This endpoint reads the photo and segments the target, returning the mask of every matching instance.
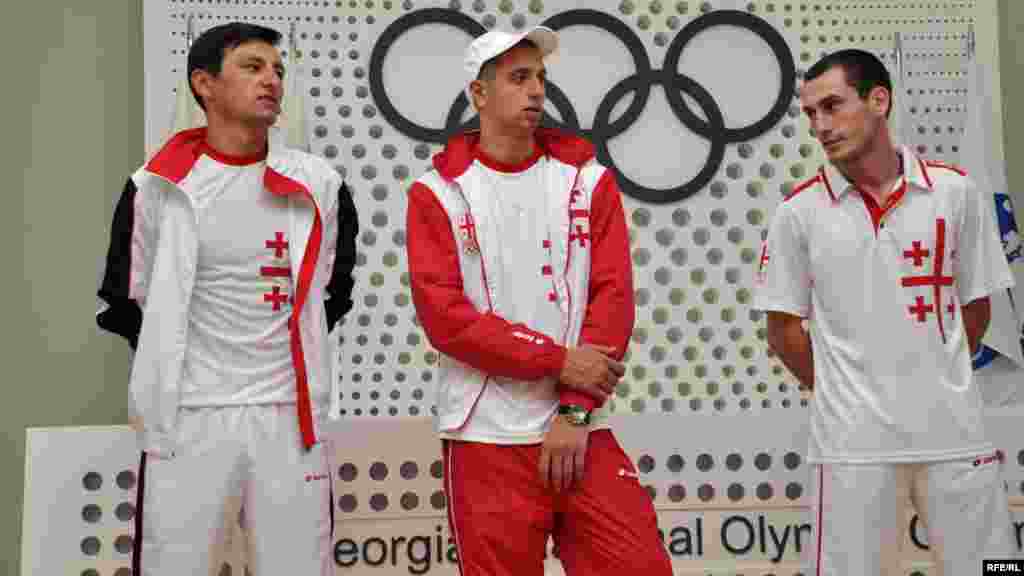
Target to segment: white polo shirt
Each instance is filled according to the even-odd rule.
[[[904,175],[883,208],[853,187],[833,165],[822,167],[814,178],[802,184],[776,209],[759,265],[754,308],[783,312],[808,318],[814,360],[815,388],[811,405],[811,436],[807,458],[811,462],[905,462],[955,459],[974,456],[991,450],[982,421],[982,400],[973,379],[967,339],[960,316],[960,306],[1014,285],[996,228],[990,191],[979,191],[962,170],[939,163],[925,162],[904,146]]]

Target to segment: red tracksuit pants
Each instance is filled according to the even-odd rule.
[[[650,495],[639,482],[635,468],[609,429],[591,432],[588,444],[584,480],[565,492],[556,493],[544,486],[539,473],[540,445],[501,445],[456,441],[444,441],[445,486],[450,527],[456,543],[462,576],[542,576],[548,537],[553,537],[556,553],[568,576],[642,574],[646,576],[672,576],[669,556],[659,535],[656,515]]]

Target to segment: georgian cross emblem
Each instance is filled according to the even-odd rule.
[[[583,193],[579,186],[578,179],[575,183],[573,188],[570,193],[569,203],[570,207],[576,204],[578,197],[582,195]]]
[[[946,234],[946,224],[944,219],[936,219],[936,229],[934,255],[931,259],[933,267],[930,275],[910,276],[901,279],[901,286],[906,287],[933,287],[932,302],[927,302],[925,296],[915,296],[913,304],[907,307],[912,319],[922,323],[927,322],[929,314],[935,314],[942,340],[946,343],[946,338],[943,320],[943,313],[942,288],[953,286],[953,276],[943,275]],[[915,268],[924,267],[926,259],[931,255],[931,251],[924,248],[922,241],[913,241],[910,250],[903,250],[903,258],[911,260]],[[955,306],[952,299],[944,310],[955,318]]]
[[[570,248],[575,243],[580,248],[586,248],[588,242],[591,238],[589,231],[589,210],[576,208],[577,202],[583,193],[580,187],[579,175],[577,178],[570,193],[569,202],[569,221],[570,225],[569,240]]]
[[[925,304],[923,296],[915,296],[915,305],[907,307],[914,318],[915,317],[917,321],[922,323],[927,320],[927,315],[934,312],[934,306],[929,304]]]
[[[458,226],[460,238],[462,243],[463,249],[467,254],[474,255],[479,253],[480,249],[479,243],[477,237],[474,219],[470,213],[466,212],[458,218]]]
[[[575,243],[578,248],[586,248],[591,238],[589,230],[589,211],[581,209],[570,209],[570,222],[569,245]]]
[[[579,247],[583,248],[587,247],[587,243],[590,239],[590,234],[586,230],[584,225],[578,224],[574,224],[574,231],[570,233],[569,237],[570,243],[577,242]]]
[[[291,273],[287,256],[289,244],[286,240],[283,232],[275,232],[275,239],[265,241],[265,247],[274,251],[273,257],[275,266],[261,266],[260,271],[261,276],[270,280],[273,284],[271,291],[263,294],[263,301],[272,304],[274,311],[280,311],[283,305],[293,303],[293,299],[287,291],[291,285]]]
[[[922,249],[922,243],[919,241],[913,241],[912,244],[913,250],[905,250],[903,253],[904,258],[913,259],[914,267],[919,267],[923,266],[924,259],[930,255],[930,251],[926,249]]]

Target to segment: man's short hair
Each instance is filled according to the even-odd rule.
[[[257,41],[276,46],[280,43],[282,36],[278,31],[262,26],[240,22],[233,22],[210,28],[193,41],[189,51],[187,62],[187,76],[192,93],[199,106],[205,111],[205,106],[202,99],[191,86],[191,76],[195,70],[203,70],[214,76],[218,76],[222,69],[222,65],[225,52],[247,42]]]
[[[854,88],[861,98],[865,99],[875,87],[881,86],[890,93],[890,105],[885,114],[889,117],[895,97],[889,72],[879,58],[870,52],[858,49],[845,49],[828,54],[815,63],[805,74],[804,81],[808,82],[814,80],[833,68],[838,67],[843,69],[848,85]]]
[[[525,46],[540,50],[535,42],[527,38],[524,38],[501,54],[486,61],[481,67],[477,79],[487,81],[493,81],[496,77],[496,68],[498,59],[506,53],[516,48]]]

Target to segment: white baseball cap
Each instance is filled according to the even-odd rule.
[[[558,37],[553,29],[542,26],[536,26],[524,32],[512,34],[498,30],[492,30],[476,38],[465,50],[464,65],[466,75],[465,90],[469,98],[469,85],[478,78],[481,69],[485,63],[505,52],[524,39],[529,39],[539,48],[544,58],[555,52],[558,46]]]

